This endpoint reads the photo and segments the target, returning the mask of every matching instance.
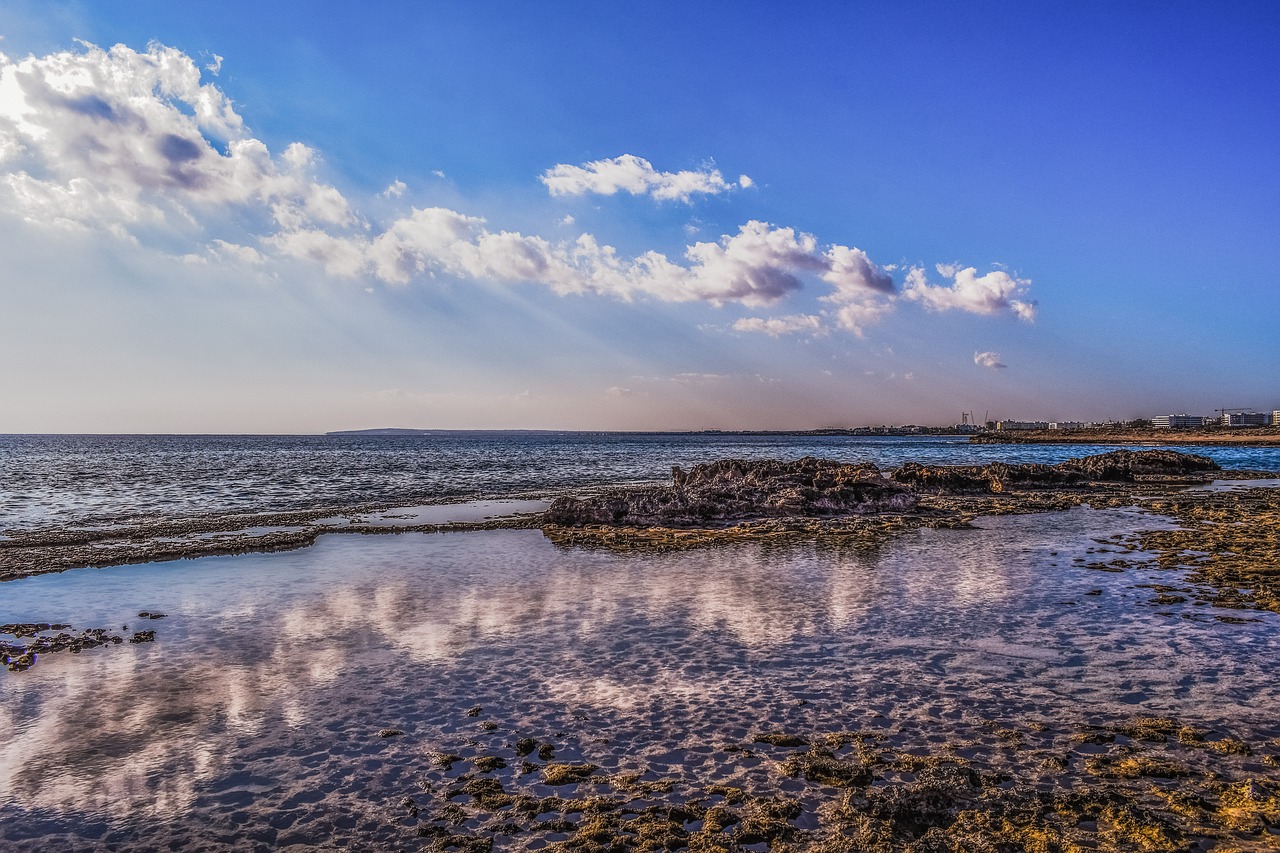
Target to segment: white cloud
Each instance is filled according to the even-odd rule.
[[[745,189],[753,187],[756,182],[748,176],[744,174],[739,176],[738,183],[741,188]]]
[[[0,53],[0,210],[49,226],[100,230],[133,242],[164,232],[165,239],[188,238],[192,262],[222,260],[258,266],[283,258],[319,262],[331,275],[399,284],[438,275],[499,285],[525,283],[543,286],[558,294],[598,294],[618,299],[762,306],[778,303],[815,279],[828,285],[822,312],[739,320],[734,329],[775,335],[844,329],[859,335],[894,309],[899,298],[893,279],[860,248],[820,244],[815,235],[753,219],[715,241],[693,241],[679,257],[648,250],[629,258],[587,233],[563,241],[493,228],[482,218],[443,208],[413,208],[379,228],[360,218],[342,191],[317,179],[317,152],[296,142],[275,153],[250,133],[231,100],[212,83],[203,83],[195,60],[173,48],[153,43],[142,53],[119,44],[107,51],[95,46],[14,61]],[[552,195],[628,192],[677,201],[754,185],[747,175],[730,184],[716,169],[661,173],[643,158],[625,155],[580,166],[558,165],[541,176]],[[999,269],[979,277],[973,267],[938,266],[951,285],[932,286],[918,267],[909,271],[903,296],[936,310],[956,308],[982,314],[1009,313],[1032,320],[1036,305],[1024,297],[1030,282]],[[397,178],[381,195],[398,200],[408,188]]]
[[[741,176],[738,184],[726,181],[718,169],[711,168],[694,171],[660,172],[646,159],[630,154],[625,154],[619,157],[589,162],[579,166],[559,164],[546,171],[540,178],[553,196],[594,194],[613,195],[621,191],[636,195],[648,195],[657,200],[676,200],[688,203],[693,195],[716,195],[733,189],[737,186],[749,187],[753,183],[748,176]]]
[[[214,53],[211,60],[203,67],[213,75],[217,76],[220,72],[224,57],[215,53]]]
[[[838,327],[862,337],[867,328],[879,322],[893,310],[893,299],[882,299],[868,298],[861,301],[849,301],[842,303],[831,313]]]
[[[813,236],[754,220],[743,225],[736,234],[722,236],[718,242],[700,242],[686,248],[684,264],[652,250],[631,259],[621,258],[613,247],[598,243],[592,235],[583,234],[574,240],[553,242],[541,237],[488,229],[486,221],[443,208],[414,209],[372,239],[359,234],[335,235],[317,228],[281,232],[267,241],[285,255],[321,262],[331,274],[349,276],[371,274],[390,283],[405,284],[418,275],[439,273],[469,279],[501,283],[539,283],[559,294],[602,294],[625,300],[648,297],[670,302],[703,301],[718,304],[766,305],[776,302],[802,286],[801,275],[835,276],[846,290],[856,289],[856,283],[831,260],[852,250],[837,246],[823,252]]]
[[[572,215],[567,214],[559,220],[559,224],[566,226],[572,226],[576,221]]]
[[[196,62],[178,50],[154,44],[141,53],[119,44],[108,51],[95,46],[16,61],[0,58],[0,195],[12,209],[35,223],[74,223],[111,229],[150,226],[190,227],[202,212],[230,205],[251,206],[267,210],[278,225],[289,229],[311,222],[345,226],[354,220],[346,201],[337,190],[314,180],[315,153],[297,142],[273,159],[265,144],[249,136],[231,101],[213,84],[202,84]]]
[[[262,253],[252,247],[236,244],[221,240],[214,240],[210,246],[210,253],[223,257],[233,259],[241,263],[252,265],[262,265],[266,260]]]
[[[938,264],[936,268],[940,275],[953,280],[950,286],[936,286],[929,283],[923,268],[913,267],[908,272],[903,290],[904,297],[921,303],[931,310],[939,311],[958,309],[978,314],[990,315],[1009,313],[1028,322],[1035,321],[1036,302],[1023,298],[1031,284],[1030,280],[1018,278],[999,268],[979,277],[976,268],[947,264]]]
[[[766,318],[754,317],[738,319],[733,325],[735,331],[761,333],[774,337],[792,334],[807,333],[815,336],[825,334],[821,318],[813,315],[790,315],[778,317]]]
[[[1007,368],[1006,364],[1002,363],[1000,354],[992,351],[980,352],[975,352],[973,358],[975,364],[982,367],[999,370]]]

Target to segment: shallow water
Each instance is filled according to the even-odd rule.
[[[752,732],[884,729],[937,745],[957,737],[990,737],[990,720],[1107,721],[1139,714],[1169,714],[1249,737],[1277,736],[1280,618],[1267,612],[1248,625],[1222,625],[1205,606],[1153,607],[1140,583],[1169,583],[1176,573],[1142,570],[1098,573],[1081,565],[1108,556],[1095,538],[1163,522],[1135,512],[1081,508],[1069,512],[981,519],[982,530],[922,530],[869,550],[806,544],[770,548],[755,544],[658,556],[557,549],[534,531],[323,537],[310,549],[42,575],[5,584],[0,622],[66,621],[78,628],[136,626],[139,610],[162,611],[155,643],[48,656],[26,673],[0,675],[0,843],[20,849],[151,849],[162,846],[345,845],[422,848],[399,802],[442,781],[428,753],[495,754],[525,735],[555,744],[559,760],[587,760],[609,769],[752,785],[777,773],[764,760],[725,760],[723,744],[748,742]]]

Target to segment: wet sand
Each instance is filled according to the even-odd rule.
[[[1059,512],[972,518],[977,529],[914,528],[889,538],[744,541],[704,549],[652,552],[557,547],[534,529],[368,537],[323,535],[310,548],[44,575],[6,583],[0,622],[60,621],[78,626],[135,626],[140,610],[162,612],[154,642],[51,655],[26,672],[5,675],[0,721],[0,842],[12,849],[300,848],[465,849],[936,850],[1029,849],[1274,849],[1280,732],[1280,615],[1157,590],[1198,583],[1166,555],[1179,543],[1146,539],[1177,534],[1174,523],[1130,510],[1081,506]]]

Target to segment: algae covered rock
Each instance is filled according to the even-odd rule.
[[[1132,481],[1139,476],[1181,477],[1193,474],[1220,470],[1220,466],[1208,457],[1169,450],[1143,450],[1135,451],[1123,449],[1107,453],[1070,459],[1055,467],[1064,472],[1077,472],[1092,481]]]
[[[915,495],[907,488],[884,477],[876,466],[869,463],[851,464],[807,457],[792,461],[727,459],[695,466],[687,472],[673,467],[673,486],[616,490],[584,499],[562,497],[553,502],[545,517],[549,523],[572,526],[588,524],[683,527],[700,526],[757,518],[795,516],[830,516],[911,510],[916,504]]]
[[[998,462],[985,465],[969,465],[941,466],[909,462],[889,474],[894,481],[908,485],[917,491],[947,494],[982,493],[1000,493],[1015,488],[1060,488],[1080,485],[1085,478],[1081,473],[1039,463],[1013,464]]]

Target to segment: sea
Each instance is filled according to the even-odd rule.
[[[981,517],[971,529],[919,529],[876,543],[749,543],[660,554],[558,546],[533,528],[373,535],[323,534],[306,548],[69,570],[0,583],[0,641],[17,642],[14,623],[49,622],[121,636],[122,643],[41,656],[23,672],[0,671],[0,851],[280,850],[590,850],[565,845],[609,807],[645,821],[715,804],[748,819],[759,803],[786,803],[794,846],[839,810],[845,792],[789,771],[802,743],[840,743],[840,757],[868,749],[905,768],[936,754],[1050,793],[1095,780],[1094,763],[1135,749],[1178,750],[1104,734],[1131,720],[1173,719],[1210,743],[1245,744],[1249,754],[1202,748],[1178,761],[1214,762],[1213,773],[1267,774],[1280,740],[1280,615],[1173,602],[1158,591],[1188,588],[1187,572],[1115,543],[1134,531],[1173,525],[1135,507]],[[963,438],[551,433],[403,436],[0,436],[0,530],[8,536],[215,514],[519,502],[591,486],[667,480],[671,468],[717,459],[812,456],[880,464],[1061,460],[1114,447],[969,445]],[[1280,471],[1280,450],[1203,447],[1223,468]],[[917,782],[909,769],[872,785],[901,792]],[[557,785],[553,767],[585,774]],[[1136,779],[1136,790],[1182,781]],[[737,850],[770,850],[771,842],[744,842]],[[519,813],[511,796],[537,805]],[[705,828],[692,815],[682,832]]]
[[[1116,449],[1100,445],[971,445],[964,436],[800,436],[744,434],[463,432],[414,435],[0,435],[0,536],[35,530],[88,528],[143,519],[150,521],[215,515],[318,509],[341,511],[372,506],[417,505],[458,500],[551,494],[578,487],[666,481],[672,468],[728,458],[747,459],[817,457],[846,462],[871,462],[888,469],[910,460],[933,464],[982,464],[995,461],[1058,463],[1068,458]],[[1182,451],[1210,456],[1224,468],[1280,471],[1280,448],[1176,447]]]

